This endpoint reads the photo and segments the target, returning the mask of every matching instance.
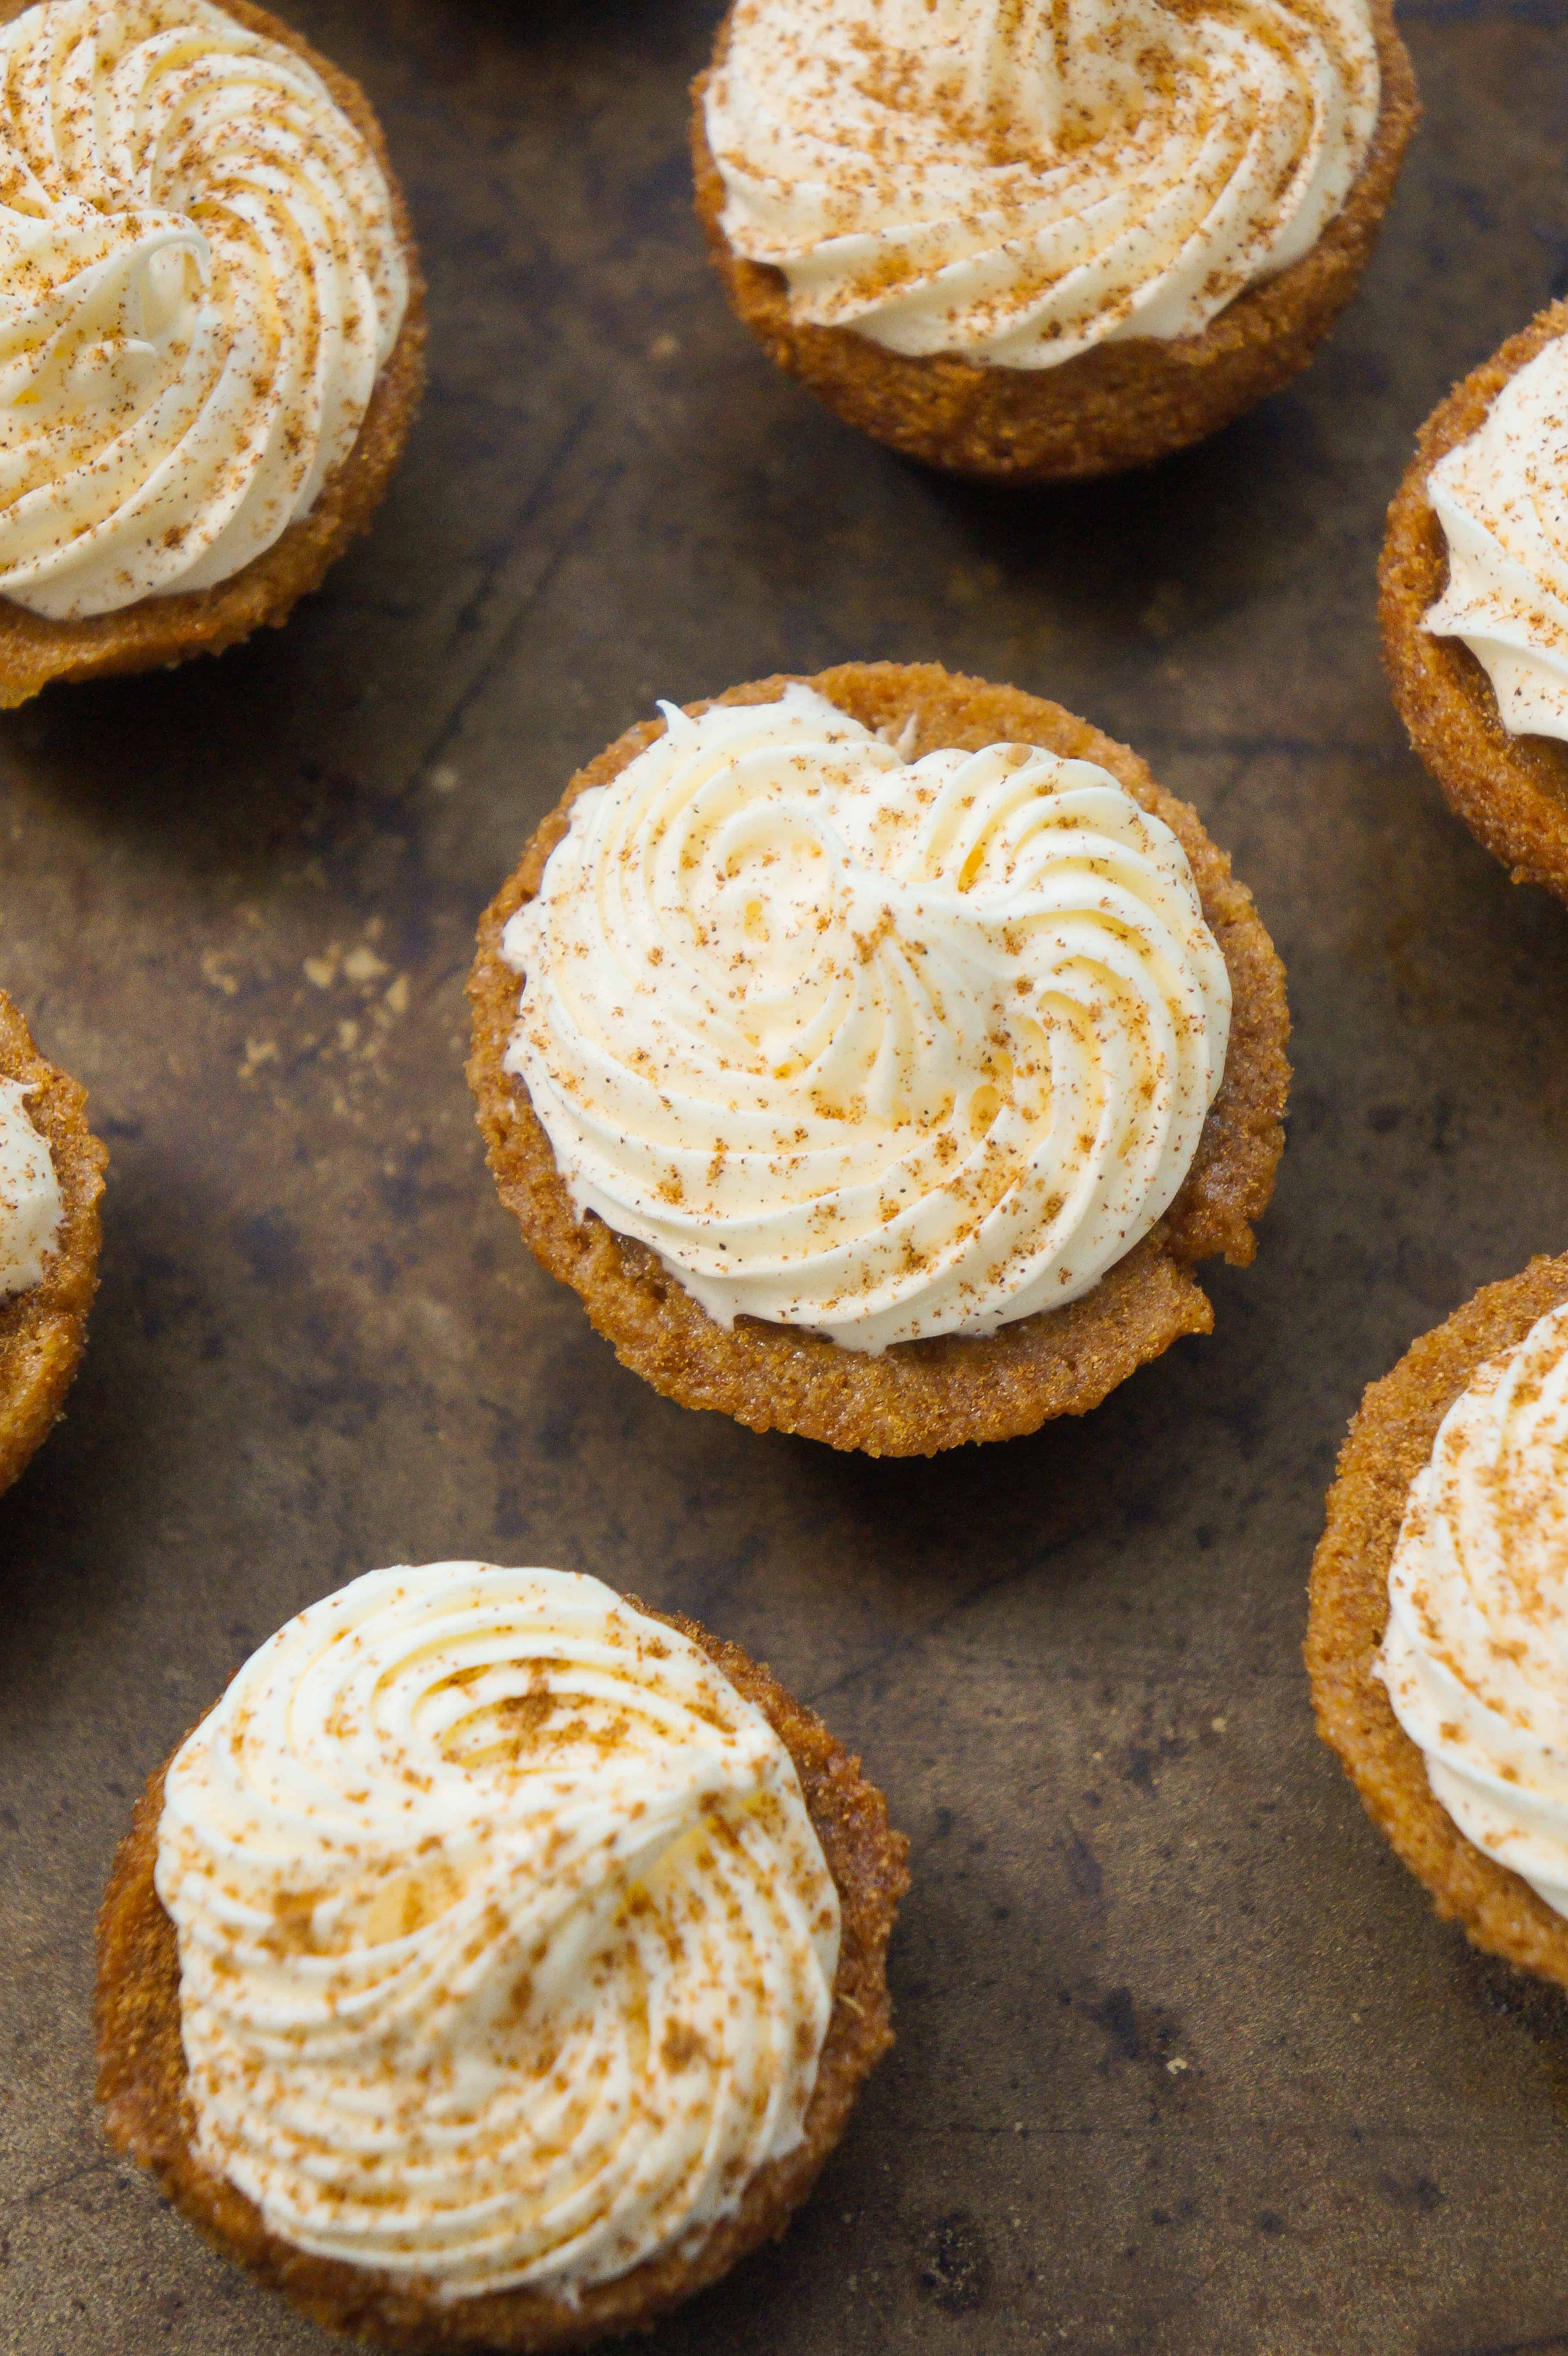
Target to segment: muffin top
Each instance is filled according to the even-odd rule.
[[[586,1577],[451,1562],[372,1572],[298,1615],[255,1654],[169,1766],[155,1884],[178,1934],[181,2026],[199,2158],[253,2200],[270,2230],[298,2249],[374,2269],[444,2302],[522,2285],[568,2300],[661,2253],[687,2248],[736,2208],[759,2169],[799,2146],[832,2006],[840,1931],[838,1898],[784,1743],[693,1642]]]
[[[1413,1481],[1389,1572],[1389,1620],[1376,1666],[1402,1727],[1423,1752],[1433,1793],[1470,1841],[1523,1878],[1559,1913],[1568,1914],[1568,1751],[1562,1734],[1568,1705],[1568,1306],[1543,1315],[1512,1350],[1479,1367],[1440,1425],[1429,1462]]]
[[[607,785],[579,796],[535,897],[507,923],[502,953],[525,980],[506,1067],[521,1076],[577,1209],[651,1247],[720,1325],[745,1315],[810,1328],[860,1352],[948,1333],[977,1336],[1079,1296],[1157,1224],[1185,1177],[1224,1068],[1231,984],[1179,842],[1102,768],[1025,744],[935,751],[916,761],[800,682],[772,702],[711,705],[697,718],[666,705],[666,729]]]
[[[1511,734],[1533,734],[1568,742],[1568,336],[1549,342],[1503,385],[1477,431],[1444,455],[1427,479],[1427,494],[1447,541],[1448,575],[1442,597],[1425,613],[1424,627],[1435,635],[1460,637],[1483,666],[1494,689],[1499,717]]]
[[[388,183],[373,149],[297,50],[203,0],[49,0],[0,29],[0,595],[57,622],[112,612],[146,596],[209,588],[237,573],[311,509],[328,473],[348,455],[406,309],[408,277]]]
[[[796,323],[852,327],[898,354],[951,353],[1021,369],[1050,367],[1111,337],[1194,336],[1245,287],[1305,255],[1344,202],[1370,146],[1379,110],[1380,75],[1369,0],[1041,0],[981,6],[976,0],[736,0],[705,95],[707,138],[727,191],[720,226],[737,255],[784,271]]]

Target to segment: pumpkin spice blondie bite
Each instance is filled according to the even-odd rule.
[[[473,1086],[497,1186],[543,1266],[576,1290],[624,1362],[677,1401],[875,1454],[914,1454],[1032,1430],[1051,1416],[1084,1412],[1180,1334],[1210,1330],[1212,1313],[1190,1265],[1214,1253],[1245,1265],[1282,1149],[1288,1024],[1282,969],[1250,897],[1189,809],[1161,790],[1136,755],[1052,703],[925,665],[847,664],[810,680],[766,680],[631,730],[571,783],[484,920],[474,976]]]
[[[731,305],[771,357],[850,423],[912,456],[963,474],[1017,483],[1089,477],[1148,463],[1210,434],[1295,376],[1359,284],[1418,112],[1411,67],[1387,0],[1200,0],[1189,7],[1157,0],[1024,0],[1001,10],[975,0],[735,0],[695,94],[691,133],[698,209]]]
[[[108,2131],[212,2244],[323,2325],[399,2350],[542,2355],[646,2326],[785,2226],[843,2132],[861,2082],[891,2041],[885,1953],[907,1874],[884,1802],[818,1719],[738,1648],[582,1576],[448,1562],[372,1572],[300,1613],[255,1655],[148,1788],[115,1865],[99,1925],[99,2090]]]
[[[25,8],[3,0],[0,19],[0,705],[18,705],[51,680],[143,670],[231,646],[262,625],[278,626],[369,521],[400,457],[422,389],[425,325],[419,261],[379,125],[362,92],[287,26],[248,0],[56,0]]]
[[[1373,1821],[1432,1896],[1440,1915],[1458,1921],[1474,1944],[1568,1988],[1568,1780],[1563,1739],[1568,1676],[1568,1258],[1538,1258],[1518,1276],[1485,1288],[1369,1388],[1343,1449],[1312,1571],[1307,1659],[1320,1734],[1339,1757]]]
[[[1456,388],[1426,421],[1390,513],[1380,570],[1381,642],[1393,697],[1413,744],[1456,813],[1518,882],[1536,882],[1568,901],[1568,303],[1555,303]]]

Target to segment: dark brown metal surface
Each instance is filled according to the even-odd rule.
[[[1568,1239],[1568,913],[1510,884],[1448,817],[1402,743],[1375,656],[1373,569],[1383,507],[1431,402],[1563,284],[1568,263],[1568,6],[1432,0],[1402,12],[1429,110],[1362,297],[1300,384],[1211,445],[1147,477],[1058,497],[984,495],[919,474],[849,434],[771,370],[724,311],[688,212],[684,85],[705,54],[711,0],[295,0],[298,21],[369,89],[412,199],[432,285],[432,392],[377,531],[283,634],[174,676],[47,696],[0,727],[1,977],[52,1055],[85,1080],[112,1154],[101,1293],[70,1415],[0,1512],[0,2347],[19,2356],[306,2356],[329,2343],[207,2254],[97,2136],[89,2025],[93,1908],[136,1789],[250,1648],[297,1607],[371,1565],[465,1552],[584,1569],[699,1615],[768,1660],[863,1753],[913,1839],[914,1884],[894,1952],[900,2040],[793,2234],[663,2331],[669,2356],[1041,2350],[1193,2356],[1423,2356],[1568,2349],[1568,2013],[1470,1955],[1385,1850],[1313,1733],[1299,1661],[1304,1580],[1337,1443],[1364,1383],[1475,1288]],[[1137,746],[1237,856],[1290,969],[1297,1070],[1291,1141],[1254,1269],[1216,1277],[1217,1331],[1143,1373],[1088,1421],[934,1464],[868,1463],[677,1409],[619,1369],[571,1297],[538,1273],[490,1190],[461,1072],[473,923],[570,772],[652,702],[853,656],[930,657],[1054,696]]]

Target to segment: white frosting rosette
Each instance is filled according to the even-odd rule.
[[[33,1289],[43,1278],[49,1254],[57,1245],[64,1215],[60,1188],[48,1141],[34,1125],[27,1108],[27,1086],[0,1078],[0,1301]]]
[[[1376,1665],[1401,1726],[1424,1754],[1431,1790],[1463,1834],[1497,1862],[1520,1874],[1557,1913],[1568,1915],[1568,1306],[1547,1313],[1512,1351],[1479,1368],[1439,1427],[1430,1461],[1413,1481],[1389,1573],[1390,1618]]]
[[[1568,742],[1568,336],[1549,343],[1503,386],[1477,433],[1445,455],[1427,479],[1427,494],[1445,536],[1449,573],[1443,595],[1423,618],[1428,633],[1459,637],[1480,662],[1493,686],[1500,717],[1510,734],[1534,734]]]
[[[707,140],[726,189],[720,228],[736,255],[782,270],[796,323],[851,328],[899,355],[949,354],[1019,369],[1049,368],[1110,338],[1196,335],[1243,290],[1305,256],[1344,203],[1371,146],[1380,103],[1380,71],[1368,0],[737,0],[704,102]]]
[[[299,1614],[256,1653],[170,1764],[159,1831],[155,1887],[178,1933],[181,2020],[199,2158],[254,2201],[269,2228],[296,2248],[410,2281],[443,2303],[521,2285],[568,2301],[656,2254],[688,2250],[736,2207],[758,2169],[798,2147],[830,2014],[839,1941],[839,1903],[787,1749],[693,1642],[583,1576],[458,1562],[372,1572]]]
[[[534,899],[505,926],[502,953],[525,979],[506,1067],[522,1077],[575,1205],[651,1248],[720,1324],[741,1315],[808,1327],[858,1351],[945,1333],[977,1335],[1080,1296],[1155,1226],[1182,1184],[1224,1069],[1231,985],[1179,841],[1103,769],[1023,744],[934,752],[915,762],[798,682],[772,703],[712,705],[696,720],[666,705],[666,731],[605,787],[580,796]]]

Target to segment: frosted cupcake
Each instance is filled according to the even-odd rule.
[[[369,1573],[299,1615],[262,1646],[149,1787],[114,1869],[100,1923],[99,2083],[109,2133],[213,2244],[325,2326],[401,2349],[550,2351],[645,2326],[784,2227],[842,2132],[860,2082],[891,2041],[885,1955],[905,1868],[882,1801],[820,1722],[736,1648],[581,1576],[448,1562]]]
[[[1246,1263],[1281,1149],[1287,1026],[1282,970],[1251,900],[1189,809],[1160,790],[1136,756],[1051,703],[927,666],[846,665],[809,681],[764,680],[632,730],[573,781],[484,920],[474,977],[475,1046],[469,1072],[499,1190],[544,1266],[576,1290],[624,1362],[677,1401],[873,1453],[910,1454],[1030,1430],[1051,1416],[1084,1411],[1178,1336],[1212,1323],[1191,1264],[1215,1252]]]
[[[0,991],[0,1492],[16,1480],[60,1414],[85,1346],[88,1313],[97,1289],[101,1230],[98,1206],[108,1154],[87,1126],[85,1092],[39,1055],[19,1010]]]
[[[1001,10],[973,0],[735,0],[693,98],[697,205],[731,304],[772,357],[852,423],[914,457],[966,474],[1022,482],[1092,476],[1152,461],[1213,431],[1294,376],[1356,287],[1417,113],[1413,76],[1386,0],[1202,0],[1189,8],[1157,0],[1028,0]]]
[[[1432,1893],[1440,1914],[1458,1920],[1475,1944],[1568,1987],[1568,1258],[1539,1259],[1515,1279],[1486,1288],[1369,1389],[1344,1448],[1313,1570],[1307,1656],[1321,1734],[1339,1755],[1374,1821]]]
[[[372,112],[359,90],[279,20],[240,0],[48,0],[48,5],[0,7],[0,705],[19,704],[52,679],[138,670],[229,647],[263,624],[279,624],[370,519],[399,457],[422,388],[423,293],[406,216]]]
[[[1568,901],[1568,304],[1556,303],[1459,385],[1428,419],[1390,513],[1380,573],[1382,645],[1393,696],[1413,744],[1456,812],[1518,882],[1537,882]]]

